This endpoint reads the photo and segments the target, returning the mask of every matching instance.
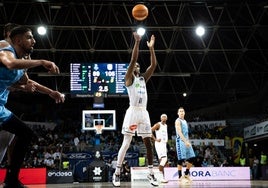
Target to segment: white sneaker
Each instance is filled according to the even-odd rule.
[[[112,182],[114,187],[120,187],[120,175],[116,175],[114,172],[112,179]]]
[[[162,178],[161,183],[168,183],[168,180],[164,179],[163,180]]]
[[[149,181],[151,184],[151,185],[156,186],[160,185],[159,184],[157,180],[153,174],[149,174],[147,177]]]

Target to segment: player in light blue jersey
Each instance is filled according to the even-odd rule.
[[[180,107],[178,110],[178,117],[175,122],[176,136],[176,146],[178,161],[178,172],[179,180],[184,179],[188,182],[191,182],[190,175],[190,168],[191,168],[195,158],[195,154],[191,144],[189,140],[188,127],[187,121],[184,119],[185,113],[185,111],[183,107]],[[182,165],[186,160],[186,171],[184,172],[184,176],[182,176]]]
[[[32,139],[35,137],[33,131],[21,120],[9,110],[5,106],[7,102],[10,91],[9,88],[22,79],[25,74],[25,69],[42,66],[46,69],[51,73],[59,73],[59,69],[54,62],[49,61],[45,60],[40,60],[22,59],[24,57],[32,52],[35,41],[33,37],[31,29],[24,26],[18,26],[11,30],[10,35],[11,43],[8,47],[0,49],[0,129],[16,135],[16,141],[11,156],[10,164],[7,168],[6,172],[4,188],[22,188],[26,186],[22,185],[18,178],[20,170],[22,164],[29,145]],[[47,88],[44,88],[36,83],[35,87],[39,87],[42,91],[49,94],[53,96],[56,102],[64,102],[64,97],[61,93],[53,91]]]

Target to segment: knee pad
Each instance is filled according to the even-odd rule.
[[[161,157],[160,166],[165,166],[167,162],[167,157],[163,157],[162,159]]]

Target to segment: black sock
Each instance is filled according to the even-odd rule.
[[[179,179],[182,175],[182,171],[180,170],[178,170],[178,173]]]
[[[186,169],[185,174],[186,175],[190,174],[189,173],[189,169]]]

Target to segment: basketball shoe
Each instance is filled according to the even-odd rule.
[[[114,187],[120,187],[120,175],[116,175],[114,172],[113,176],[112,181]]]
[[[147,177],[149,181],[151,184],[151,185],[156,186],[160,185],[159,184],[157,180],[153,174],[149,174]]]
[[[162,180],[161,178],[161,183],[168,183],[168,180],[167,180],[163,178]]]

